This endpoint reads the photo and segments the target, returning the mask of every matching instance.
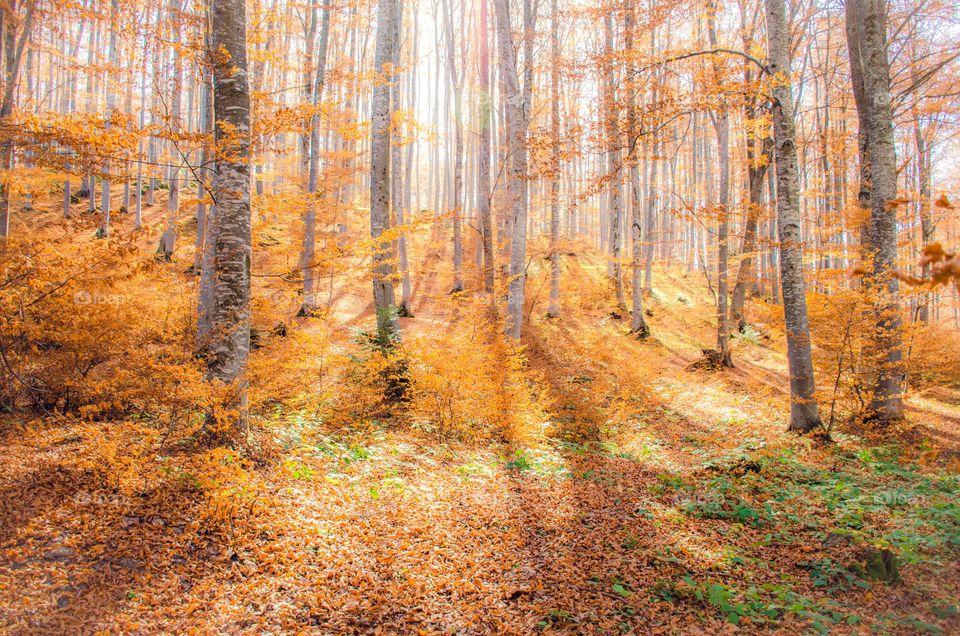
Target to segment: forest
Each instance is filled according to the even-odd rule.
[[[0,634],[960,634],[960,17],[959,0],[1,0],[0,5]]]

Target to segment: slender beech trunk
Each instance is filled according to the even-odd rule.
[[[628,65],[630,82],[626,82],[626,89],[630,97],[626,107],[628,140],[631,157],[629,164],[629,182],[631,225],[631,263],[632,287],[631,332],[641,339],[646,338],[651,334],[644,317],[642,276],[643,272],[642,258],[643,254],[643,216],[642,193],[639,168],[636,153],[632,146],[637,143],[640,131],[636,115],[636,87],[632,82],[636,80],[637,70],[632,62]],[[633,44],[635,20],[633,3],[628,0],[624,1],[624,45],[629,61],[634,58]]]
[[[646,207],[646,215],[644,231],[644,289],[649,293],[652,289],[652,269],[657,231],[658,179],[658,157],[661,151],[661,141],[659,132],[653,132],[654,142],[648,145],[650,152],[650,158],[645,157],[646,167],[646,190],[647,194]],[[657,92],[655,87],[654,92],[654,101],[656,101]]]
[[[246,45],[246,8],[244,0],[212,0],[212,50],[221,52],[214,66],[214,117],[218,159],[212,185],[216,211],[212,218],[210,238],[213,242],[212,293],[212,318],[206,354],[210,379],[234,386],[227,404],[235,414],[229,418],[237,429],[246,424],[246,381],[243,377],[250,348],[251,197],[250,190],[250,97]]]
[[[494,255],[493,225],[491,210],[491,185],[490,166],[491,144],[491,104],[488,35],[488,11],[487,0],[480,0],[480,18],[478,53],[478,68],[480,89],[479,100],[478,154],[477,163],[478,215],[480,220],[483,260],[483,280],[484,290],[488,293],[493,293],[495,268]]]
[[[773,101],[772,108],[776,153],[777,205],[780,248],[780,266],[791,393],[790,429],[806,432],[820,425],[816,396],[803,271],[796,137],[790,76],[789,33],[784,0],[765,0],[767,18],[769,69],[774,78],[772,83]]]
[[[915,139],[917,154],[919,197],[918,205],[921,228],[921,241],[924,246],[928,245],[934,241],[935,226],[931,213],[931,152],[927,138],[918,114],[915,126]],[[928,323],[930,318],[930,305],[933,294],[927,292],[922,296],[918,319],[924,323]],[[930,265],[925,265],[922,272],[924,278],[929,276]]]
[[[561,176],[560,113],[560,96],[559,92],[560,74],[560,56],[558,0],[551,0],[551,29],[550,33],[551,49],[550,79],[551,85],[551,139],[550,204],[550,283],[549,302],[547,314],[550,317],[558,317],[560,312],[559,300],[560,296],[560,256],[559,252],[560,226],[560,180]]]
[[[747,186],[748,196],[738,269],[730,305],[730,319],[741,333],[746,329],[747,323],[744,308],[747,290],[755,285],[757,259],[754,255],[757,245],[757,236],[759,220],[762,212],[762,193],[769,163],[768,158],[772,149],[772,141],[770,137],[760,139],[760,135],[749,127],[744,127],[745,159],[747,170]],[[760,116],[759,99],[758,95],[745,98],[742,110],[744,121],[757,121]],[[754,71],[752,63],[744,60],[743,77],[746,86],[750,86],[754,80]],[[742,14],[741,30],[744,34],[743,50],[749,50],[750,40],[747,36],[746,14]]]
[[[880,0],[847,0],[846,8],[848,48],[851,52],[851,73],[862,77],[862,99],[856,99],[861,128],[860,135],[864,151],[861,155],[861,202],[867,189],[870,214],[864,258],[870,266],[870,273],[865,282],[873,298],[876,327],[873,346],[878,359],[873,397],[869,409],[871,418],[883,423],[903,419],[903,407],[901,391],[902,373],[902,339],[898,297],[898,281],[894,275],[897,253],[897,205],[889,203],[896,199],[897,171],[891,110],[890,77],[886,36],[886,4]],[[863,183],[863,165],[869,168],[869,181]]]
[[[527,158],[526,139],[527,125],[523,95],[520,88],[515,55],[511,38],[509,0],[495,0],[495,13],[501,76],[504,92],[506,123],[506,137],[510,152],[509,200],[511,204],[511,221],[509,225],[512,234],[511,241],[506,329],[505,333],[511,338],[520,339],[523,318],[526,256],[527,208]]]
[[[392,241],[379,238],[390,227],[390,192],[389,171],[390,147],[390,70],[396,35],[395,17],[397,10],[397,0],[379,0],[379,7],[375,59],[375,70],[377,74],[372,100],[371,134],[370,207],[371,235],[374,241],[373,268],[373,293],[377,324],[377,336],[381,344],[387,345],[399,336],[399,329],[392,277]]]
[[[0,9],[0,25],[3,31],[4,84],[2,98],[0,102],[0,123],[6,123],[12,115],[16,96],[16,91],[24,49],[29,38],[32,27],[35,3],[28,3],[18,31],[17,24],[21,19],[17,13],[20,1],[13,0]],[[0,181],[0,240],[9,236],[10,202],[9,184],[5,181]],[[0,168],[7,170],[7,180],[14,164],[14,146],[12,141],[7,141],[0,148]]]
[[[718,225],[717,300],[717,350],[722,366],[733,367],[729,343],[728,298],[728,261],[730,184],[729,113],[726,107],[722,107],[713,114],[713,121],[717,136],[717,148],[719,160]],[[717,4],[715,0],[711,0],[708,7],[708,34],[710,47],[717,48],[716,23]],[[719,81],[719,66],[714,64],[714,73]]]
[[[759,220],[763,210],[762,197],[767,167],[765,157],[759,165],[755,163],[754,153],[748,149],[748,198],[744,228],[740,251],[740,260],[735,285],[731,296],[730,311],[730,320],[735,323],[738,330],[742,332],[747,328],[747,323],[744,308],[747,291],[754,285],[756,277],[755,266],[756,259],[754,253],[756,249]],[[771,149],[768,137],[761,145],[761,157],[768,155]],[[754,144],[754,140],[748,139],[748,148]]]
[[[402,232],[399,219],[403,217],[402,208],[402,148],[400,144],[399,137],[394,135],[393,122],[398,121],[401,108],[401,97],[404,81],[403,73],[399,71],[401,67],[402,29],[403,0],[397,0],[394,15],[394,47],[392,52],[391,63],[394,70],[390,85],[390,117],[391,125],[390,130],[391,140],[389,166],[390,196],[390,226],[395,227]],[[400,239],[406,237],[397,236],[392,243],[396,261],[391,263],[394,277],[403,277],[399,269]],[[402,307],[398,305],[398,316],[405,314]],[[403,240],[404,248],[407,241]]]
[[[144,29],[143,60],[141,70],[140,103],[139,110],[139,127],[137,161],[136,190],[136,200],[134,226],[138,230],[142,228],[143,188],[143,162],[144,144],[143,135],[146,123],[146,104],[147,70],[150,47],[149,31]],[[198,222],[198,238],[203,232],[202,222]],[[149,11],[145,20],[149,24]],[[209,41],[205,41],[205,45],[209,50]],[[209,39],[209,34],[205,34],[205,38]],[[195,269],[199,273],[199,266]]]
[[[174,139],[175,155],[168,185],[167,214],[166,227],[161,237],[158,252],[166,260],[171,260],[176,245],[177,233],[177,217],[179,210],[180,186],[180,176],[184,158],[176,147],[179,142],[176,138],[181,132],[183,65],[181,54],[178,48],[180,42],[179,27],[182,4],[179,0],[170,0],[168,9],[170,29],[174,44],[174,49],[172,53],[173,66],[172,89],[169,96],[170,134]]]
[[[317,48],[317,58],[313,77],[311,81],[311,99],[312,111],[309,122],[309,129],[307,145],[307,207],[304,217],[304,237],[302,255],[302,266],[304,286],[303,300],[300,310],[300,315],[309,316],[316,308],[316,255],[315,251],[316,229],[316,213],[318,200],[323,194],[318,192],[319,180],[320,140],[319,130],[320,124],[319,107],[325,83],[325,76],[330,27],[331,11],[329,5],[324,1],[321,20],[320,39]],[[311,11],[317,11],[315,5]]]
[[[71,69],[65,72],[66,77],[64,89],[62,94],[61,113],[66,114],[72,114],[75,109],[77,86],[77,70]],[[65,218],[70,218],[72,214],[72,207],[74,195],[72,191],[71,174],[72,164],[68,161],[65,165],[66,178],[64,180],[64,191],[63,210]],[[81,22],[78,28],[78,32],[69,55],[71,59],[77,59],[80,46],[82,41],[85,23]],[[73,157],[73,152],[69,151],[68,156]]]
[[[309,18],[305,26],[304,37],[302,88],[301,101],[312,103],[315,80],[314,57],[320,14],[318,2],[312,1],[310,5]],[[310,128],[309,123],[306,131],[301,134],[299,139],[300,155],[299,175],[302,182],[307,182],[310,160]]]
[[[644,290],[649,294],[652,289],[652,270],[657,232],[657,208],[659,197],[657,182],[659,156],[661,152],[661,134],[655,130],[652,134],[653,140],[652,144],[648,142],[644,145],[650,149],[650,154],[644,153],[644,159],[645,187],[647,195],[646,202],[646,215],[644,231]],[[659,100],[659,88],[663,75],[663,69],[657,69],[652,78],[651,101],[655,106]],[[656,42],[656,30],[652,30],[650,34],[650,50],[651,56],[655,56],[657,51]]]
[[[115,87],[111,81],[111,72],[116,68],[118,55],[117,46],[117,25],[119,6],[118,0],[111,0],[110,25],[108,51],[110,69],[104,76],[104,87],[106,98],[106,106],[107,120],[104,127],[108,130],[112,127],[111,120],[116,108],[116,102]],[[112,187],[112,179],[110,174],[111,166],[108,160],[104,166],[104,174],[102,182],[102,197],[101,201],[102,217],[101,226],[97,235],[104,238],[110,233]]]
[[[406,161],[402,186],[396,188],[394,204],[398,225],[404,226],[407,221],[407,213],[412,213],[411,204],[413,157],[415,144],[409,143],[406,149]],[[401,316],[411,317],[412,290],[408,252],[407,233],[403,231],[398,238],[397,244],[401,284],[401,300],[399,310]],[[416,63],[412,63],[408,78],[408,107],[410,112],[415,112],[416,78]],[[398,45],[397,50],[399,65],[399,39],[402,34],[402,17],[403,9],[401,4],[398,11],[397,28]],[[417,29],[413,28],[411,34],[412,59],[417,60]],[[413,2],[413,24],[417,25],[418,5]],[[398,176],[402,167],[399,158],[393,169]],[[400,95],[396,93],[396,102],[393,106],[394,111],[399,109]],[[395,182],[402,181],[397,175]]]
[[[157,164],[159,157],[159,139],[151,133],[148,144],[148,162],[151,167],[151,176],[148,183],[147,204],[150,208],[155,205],[155,195],[158,184],[157,173],[162,175]],[[153,53],[153,61],[152,80],[155,85],[160,85],[164,76],[161,65],[162,53],[159,43]],[[159,108],[160,91],[154,90],[152,94],[151,105],[151,124],[156,124],[157,115]],[[157,7],[156,22],[156,28],[159,29],[162,22],[164,8],[162,4]]]
[[[451,0],[443,0],[446,23],[447,64],[449,72],[450,85],[453,92],[453,112],[454,142],[452,203],[453,225],[453,260],[454,278],[452,292],[463,291],[462,270],[463,251],[462,238],[463,186],[463,170],[464,136],[462,110],[464,79],[462,70],[457,69],[457,56]],[[462,18],[459,23],[463,23]]]
[[[606,132],[609,179],[608,187],[609,201],[609,247],[610,251],[609,264],[609,272],[614,284],[616,306],[618,311],[625,307],[624,291],[621,260],[621,226],[620,222],[623,204],[622,199],[622,180],[620,146],[621,141],[616,100],[616,79],[614,75],[613,17],[612,10],[607,12],[604,21],[604,33],[605,37],[603,99],[605,114],[604,120]]]

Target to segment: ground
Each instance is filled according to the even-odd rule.
[[[676,263],[657,268],[648,304],[653,338],[642,343],[629,334],[626,321],[611,316],[602,283],[565,287],[562,317],[546,320],[545,263],[534,257],[528,285],[532,296],[522,352],[528,380],[548,405],[549,421],[528,434],[484,437],[444,436],[416,421],[373,420],[353,425],[316,420],[309,411],[280,409],[258,422],[275,445],[260,454],[197,448],[159,434],[149,417],[105,421],[50,414],[9,413],[0,419],[0,630],[11,633],[538,633],[731,633],[741,630],[784,633],[957,633],[960,629],[959,390],[939,385],[910,394],[907,423],[883,431],[839,424],[829,440],[786,433],[786,375],[776,308],[757,301],[749,307],[756,331],[733,341],[735,368],[717,373],[688,367],[713,340],[714,318],[704,275]],[[457,329],[465,309],[447,296],[441,221],[415,242],[414,318],[402,319],[405,338],[428,342]],[[339,278],[329,298],[336,339],[347,341],[353,328],[372,326],[366,283],[359,276]],[[564,281],[602,280],[605,262],[584,245],[564,255]],[[183,272],[192,260],[188,233],[171,266]],[[260,296],[278,293],[275,280],[256,281]],[[896,576],[882,566],[884,554],[896,555]],[[297,319],[300,330],[320,329],[312,319]]]

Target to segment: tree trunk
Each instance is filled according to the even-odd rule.
[[[447,60],[450,82],[453,93],[454,154],[453,161],[454,166],[452,196],[453,232],[453,258],[454,278],[452,292],[463,291],[462,270],[463,251],[462,238],[463,184],[463,157],[464,137],[462,115],[463,72],[457,70],[457,57],[451,4],[451,0],[444,0],[444,10],[446,21]],[[463,23],[462,18],[459,23]]]
[[[4,67],[4,84],[2,98],[0,102],[0,123],[6,124],[11,117],[16,99],[16,91],[24,49],[31,33],[35,3],[28,4],[18,33],[14,22],[19,19],[17,12],[19,4],[18,0],[12,0],[0,9],[0,27],[2,27]],[[0,180],[0,240],[9,236],[10,203],[9,182]],[[10,179],[10,171],[13,167],[15,154],[13,142],[9,141],[4,143],[0,149],[0,166],[7,171],[6,179]]]
[[[632,147],[629,174],[629,181],[631,224],[631,263],[632,287],[631,332],[641,339],[649,337],[650,332],[645,320],[643,305],[642,263],[643,249],[643,211],[640,175],[636,151]],[[631,96],[626,108],[628,142],[634,145],[638,143],[639,133],[636,111],[636,87],[627,82],[626,89]],[[624,27],[625,49],[631,60],[634,58],[633,45],[635,19],[632,3],[627,0],[624,4]],[[630,62],[628,76],[632,82],[636,80],[637,68]]]
[[[142,228],[143,189],[143,160],[144,146],[143,135],[146,124],[146,109],[147,65],[149,57],[150,46],[149,34],[145,29],[143,47],[143,58],[141,71],[143,78],[141,82],[139,114],[139,133],[137,158],[136,192],[136,201],[134,227],[138,230]],[[204,223],[207,215],[198,215],[198,250],[202,250],[202,237],[205,230]],[[208,113],[202,109],[201,118],[205,133],[210,133]],[[204,108],[208,107],[209,101],[206,94],[209,88],[204,86]],[[205,31],[205,46],[209,51],[209,33]],[[197,264],[196,271],[200,271],[199,263],[201,254],[197,253],[195,260]],[[204,153],[203,160],[205,165],[208,153]],[[149,24],[149,14],[144,18]]]
[[[183,65],[179,48],[180,37],[179,32],[180,14],[182,5],[179,0],[170,0],[169,7],[170,30],[174,43],[172,88],[170,98],[170,133],[175,141],[181,130]],[[161,237],[158,252],[167,261],[171,260],[176,245],[177,233],[177,216],[179,211],[180,177],[184,158],[178,149],[175,156],[168,186],[167,212],[166,227]],[[178,140],[172,143],[176,148]]]
[[[104,166],[104,175],[102,181],[102,196],[101,200],[102,220],[98,235],[102,238],[108,237],[110,232],[112,185],[112,180],[110,175],[111,165],[107,160]],[[118,0],[111,0],[110,25],[108,51],[109,64],[111,69],[116,68],[117,62],[117,24],[119,5]],[[105,127],[108,131],[112,127],[111,120],[116,108],[116,94],[108,71],[105,75],[104,87],[106,99],[106,120]]]
[[[560,179],[561,175],[560,116],[559,101],[560,63],[559,22],[558,0],[551,0],[551,30],[550,34],[551,48],[550,80],[551,84],[551,138],[550,207],[549,237],[550,279],[549,303],[547,313],[548,317],[558,317],[560,312],[559,300],[560,296],[560,257],[558,244],[560,236]]]
[[[401,155],[399,151],[394,155],[399,158],[394,166],[395,176],[394,182],[396,186],[394,206],[398,225],[405,226],[407,212],[411,210],[411,186],[414,144],[410,143],[407,148],[405,175],[400,185]],[[404,231],[398,238],[397,242],[399,266],[401,278],[401,300],[399,311],[400,316],[411,317],[412,289],[408,254],[407,235]],[[410,112],[415,112],[416,76],[416,63],[410,70],[408,85],[408,105]],[[400,64],[399,54],[400,40],[402,33],[402,19],[403,7],[399,4],[397,20],[397,64]],[[412,59],[416,59],[417,51],[417,28],[411,32],[413,54]],[[393,110],[399,110],[400,94],[396,89]],[[418,5],[414,3],[413,23],[417,24]]]
[[[211,225],[212,255],[212,317],[206,354],[210,379],[234,386],[227,405],[231,410],[230,419],[236,430],[246,424],[246,382],[243,377],[250,348],[250,292],[251,242],[250,167],[250,97],[246,45],[246,9],[244,0],[212,0],[212,51],[219,52],[214,65],[214,115],[218,162],[214,172],[213,193],[216,209]]]
[[[921,226],[921,242],[924,247],[934,241],[935,225],[931,213],[931,150],[924,130],[917,113],[917,120],[915,124],[915,139],[917,154],[919,197],[918,203]],[[933,295],[926,291],[920,301],[918,320],[924,323],[928,323],[930,318],[930,302]],[[921,275],[925,278],[929,277],[930,267],[928,263],[923,269]]]
[[[772,140],[768,137],[760,139],[757,131],[744,126],[744,138],[746,153],[748,199],[736,281],[731,298],[730,309],[730,318],[740,332],[744,332],[747,326],[744,310],[746,295],[749,288],[753,287],[756,279],[756,259],[753,254],[756,250],[758,225],[762,210],[762,192],[769,163],[768,157],[772,149]],[[745,98],[742,114],[745,121],[757,121],[759,114],[758,97]],[[744,84],[750,86],[753,81],[753,69],[750,61],[744,61]],[[749,50],[749,39],[744,35],[744,50]],[[746,25],[742,24],[741,30],[746,34]]]
[[[511,203],[511,217],[509,226],[512,233],[511,243],[506,334],[511,338],[520,339],[524,304],[527,215],[527,163],[526,132],[527,124],[524,109],[524,99],[520,89],[515,56],[511,39],[509,0],[495,0],[495,8],[501,77],[505,92],[506,136],[511,156],[509,188],[509,199]]]
[[[325,1],[322,11],[322,23],[315,70],[312,80],[311,97],[312,112],[310,118],[307,148],[307,208],[304,218],[304,237],[302,257],[302,266],[304,286],[303,300],[300,310],[300,315],[309,316],[316,308],[316,256],[315,252],[316,214],[318,199],[322,194],[318,192],[320,143],[319,126],[320,122],[319,107],[325,83],[325,71],[329,37],[331,10]]]
[[[901,351],[902,340],[898,298],[898,281],[894,275],[897,252],[897,205],[891,202],[896,199],[897,173],[890,99],[890,72],[887,54],[885,4],[879,0],[847,0],[847,38],[854,37],[847,47],[855,54],[851,56],[851,73],[862,73],[862,99],[857,101],[861,127],[861,138],[865,137],[865,152],[861,156],[861,164],[869,166],[869,180],[866,185],[861,180],[861,192],[869,190],[870,221],[867,235],[866,262],[870,264],[870,273],[865,282],[874,299],[876,326],[873,345],[878,359],[873,397],[869,409],[869,416],[883,423],[903,419]]]
[[[370,207],[371,235],[374,241],[373,268],[373,293],[377,324],[377,338],[382,345],[390,345],[399,335],[399,329],[392,277],[392,243],[388,240],[381,240],[381,235],[390,227],[390,191],[389,172],[390,150],[390,79],[388,75],[393,55],[396,34],[395,19],[397,9],[395,0],[379,0],[379,8],[375,60],[376,81],[372,99],[371,135]]]
[[[491,103],[488,40],[488,23],[487,0],[480,0],[480,19],[478,53],[478,66],[480,90],[479,103],[478,157],[477,164],[478,214],[480,221],[483,258],[483,280],[484,290],[488,293],[493,293],[495,268],[494,257],[493,225],[491,212],[490,167],[491,141]]]
[[[713,121],[717,136],[719,164],[718,223],[717,302],[717,352],[722,365],[732,367],[732,360],[729,345],[728,298],[728,253],[730,176],[729,163],[730,156],[729,143],[729,112],[722,106],[721,109],[713,114]],[[711,0],[708,10],[708,34],[710,47],[717,48],[716,23],[716,14],[717,8],[715,0]],[[714,61],[714,73],[719,82],[719,68]]]
[[[769,69],[774,76],[772,109],[776,152],[777,202],[780,249],[780,265],[791,394],[790,429],[806,432],[820,425],[816,396],[803,273],[796,138],[790,77],[789,36],[784,0],[765,0],[767,15]]]
[[[614,285],[616,309],[620,312],[625,306],[622,269],[620,258],[621,241],[622,183],[620,148],[621,142],[616,101],[616,80],[614,76],[613,21],[612,11],[608,11],[604,19],[605,55],[603,92],[608,164],[609,224],[610,272]]]

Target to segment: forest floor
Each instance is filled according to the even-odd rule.
[[[201,453],[156,437],[148,420],[93,421],[64,416],[10,414],[0,417],[0,628],[5,633],[644,633],[960,633],[960,390],[936,386],[910,395],[908,421],[884,432],[838,425],[831,442],[786,433],[787,383],[777,308],[758,301],[749,307],[755,332],[733,339],[735,368],[716,373],[688,368],[713,341],[715,313],[703,273],[657,267],[649,306],[652,339],[638,342],[604,302],[604,258],[582,248],[564,257],[564,281],[596,281],[564,289],[562,318],[546,320],[545,264],[532,258],[524,359],[552,406],[550,426],[525,436],[490,440],[441,439],[420,427],[386,421],[331,427],[301,411],[279,411],[262,422],[278,441],[273,458],[243,462],[226,449]],[[456,327],[459,314],[447,299],[444,250],[426,236],[414,252],[414,318],[401,319],[405,338],[439,337]],[[342,340],[373,319],[360,274],[331,288],[330,314]],[[896,554],[899,581],[884,581],[883,555]],[[182,271],[193,261],[189,246],[180,248],[172,266]],[[256,293],[270,296],[273,279],[258,279]],[[163,218],[160,204],[147,216],[148,224]],[[38,212],[35,226],[59,224]]]

